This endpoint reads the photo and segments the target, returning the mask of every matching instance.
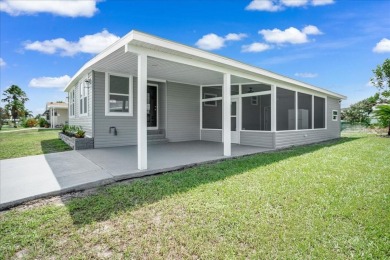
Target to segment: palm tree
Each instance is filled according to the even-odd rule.
[[[381,104],[380,106],[379,104],[373,112],[377,117],[381,118],[385,121],[388,121],[389,125],[388,134],[390,137],[390,104]]]
[[[10,113],[13,118],[14,123],[14,127],[16,127],[16,120],[25,110],[24,103],[29,100],[28,99],[26,94],[21,88],[16,85],[12,85],[12,86],[5,90],[3,94],[6,97],[0,101],[7,103],[4,108],[8,111],[12,112]]]

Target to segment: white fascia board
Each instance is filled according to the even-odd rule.
[[[70,88],[77,82],[82,78],[82,76],[91,70],[92,65],[103,59],[115,51],[124,46],[133,39],[133,30],[126,35],[108,47],[98,54],[93,58],[86,63],[79,69],[66,86],[64,90],[65,92],[69,92]]]
[[[112,53],[125,45],[125,52],[138,52],[143,51],[152,56],[158,56],[158,58],[166,59],[169,57],[174,57],[174,59],[167,59],[178,62],[182,62],[185,60],[192,62],[188,65],[198,66],[207,69],[230,74],[273,85],[280,85],[285,83],[323,93],[332,97],[343,99],[347,97],[336,93],[320,88],[259,68],[253,66],[202,50],[154,36],[133,30],[113,44],[104,50],[84,65],[72,78],[65,89],[66,92],[86,73],[90,71],[92,66]],[[153,45],[159,48],[168,49],[178,53],[186,54],[181,57],[176,55],[141,47],[136,43],[144,43]],[[195,58],[184,57],[189,55]]]
[[[242,76],[249,79],[253,79],[249,74],[256,74],[251,76],[260,76],[261,80],[265,83],[274,84],[278,82],[282,82],[305,88],[326,94],[330,96],[342,99],[346,99],[346,96],[324,89],[299,81],[253,66],[241,62],[192,47],[150,35],[137,31],[133,31],[133,37],[132,41],[136,41],[154,45],[161,48],[169,49],[173,51],[193,56],[199,60],[206,60],[211,61],[210,65],[215,65],[215,63],[220,63],[213,69],[219,71],[222,73],[231,73],[232,75],[241,76],[240,72],[235,70],[238,69],[245,74]],[[271,82],[264,82],[265,78],[271,79]],[[244,76],[247,72],[249,75]],[[256,81],[260,79],[256,77]],[[150,50],[145,48],[148,52]]]

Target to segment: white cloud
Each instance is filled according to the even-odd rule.
[[[259,34],[263,35],[264,39],[268,42],[278,44],[290,43],[293,44],[300,44],[305,43],[309,41],[307,35],[314,34],[321,34],[320,30],[317,27],[310,25],[302,29],[301,31],[293,27],[291,27],[283,31],[279,29],[276,28],[272,30],[266,30],[264,29],[259,31]]]
[[[334,4],[334,0],[252,0],[249,4],[245,9],[247,10],[254,11],[262,11],[275,12],[284,10],[289,7],[305,7],[309,5],[314,6],[321,6],[330,4]]]
[[[261,52],[269,49],[272,48],[270,45],[264,43],[260,43],[256,42],[251,44],[242,46],[242,52]]]
[[[206,35],[205,35],[195,43],[196,46],[201,49],[208,50],[214,50],[222,48],[224,45],[225,39],[213,33],[211,33]]]
[[[390,39],[384,38],[380,41],[379,41],[373,49],[373,52],[379,53],[390,52]]]
[[[99,10],[95,7],[98,0],[71,0],[73,1],[65,0],[16,0],[4,0],[0,2],[0,10],[14,16],[25,15],[25,14],[30,15],[40,13],[50,13],[55,15],[73,17],[91,17]]]
[[[0,67],[5,67],[6,65],[6,63],[3,58],[0,58]]]
[[[230,33],[226,35],[225,38],[226,41],[237,41],[241,40],[246,37],[247,37],[247,35],[243,33]]]
[[[303,6],[307,5],[308,1],[309,0],[281,0],[281,3],[286,6],[294,7]]]
[[[195,44],[198,48],[206,50],[216,50],[221,48],[225,46],[225,42],[228,41],[237,41],[241,40],[246,37],[247,37],[247,35],[243,33],[230,33],[228,34],[224,37],[219,36],[213,33],[211,33],[201,37]]]
[[[107,47],[115,42],[121,38],[110,33],[106,30],[102,30],[104,31],[91,35],[87,35],[82,37],[76,42],[68,41],[62,38],[59,38],[50,40],[30,42],[25,43],[25,49],[37,51],[48,54],[52,54],[59,53],[63,56],[72,56],[80,52],[93,54],[97,54]]]
[[[66,75],[58,77],[44,77],[34,78],[29,82],[29,86],[31,87],[38,88],[63,88],[69,83],[71,79],[70,76]]]
[[[311,4],[314,6],[319,6],[333,4],[336,2],[333,0],[312,0]]]
[[[304,27],[302,31],[304,33],[307,35],[319,35],[323,33],[317,28],[318,27],[311,25],[307,25],[309,26]]]
[[[267,11],[274,12],[279,11],[283,9],[281,5],[277,4],[276,1],[268,0],[254,0],[250,2],[250,4],[244,9],[254,11]]]
[[[304,73],[295,73],[294,75],[298,77],[305,78],[314,78],[318,76],[318,74],[316,73],[302,72]]]

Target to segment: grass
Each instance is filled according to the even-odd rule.
[[[28,259],[55,258],[145,258],[149,259],[186,258],[229,259],[233,258],[272,259],[278,258],[301,259],[330,259],[367,258],[388,259],[390,255],[390,163],[390,139],[366,135],[344,137],[340,140],[271,153],[252,156],[136,180],[132,182],[115,184],[100,189],[94,194],[60,203],[44,205],[23,209],[17,208],[0,214],[0,259],[20,257]]]
[[[58,139],[58,134],[59,130],[50,130],[32,129],[30,130],[25,130],[4,132],[0,133],[0,142],[1,146],[0,153],[0,160],[5,159],[21,157],[25,156],[43,154],[71,150],[71,148],[62,141]]]

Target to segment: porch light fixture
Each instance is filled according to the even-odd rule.
[[[83,82],[88,83],[86,85],[88,86],[84,86],[84,88],[88,88],[89,90],[90,87],[91,81],[92,83],[91,79],[85,79],[85,81]]]

